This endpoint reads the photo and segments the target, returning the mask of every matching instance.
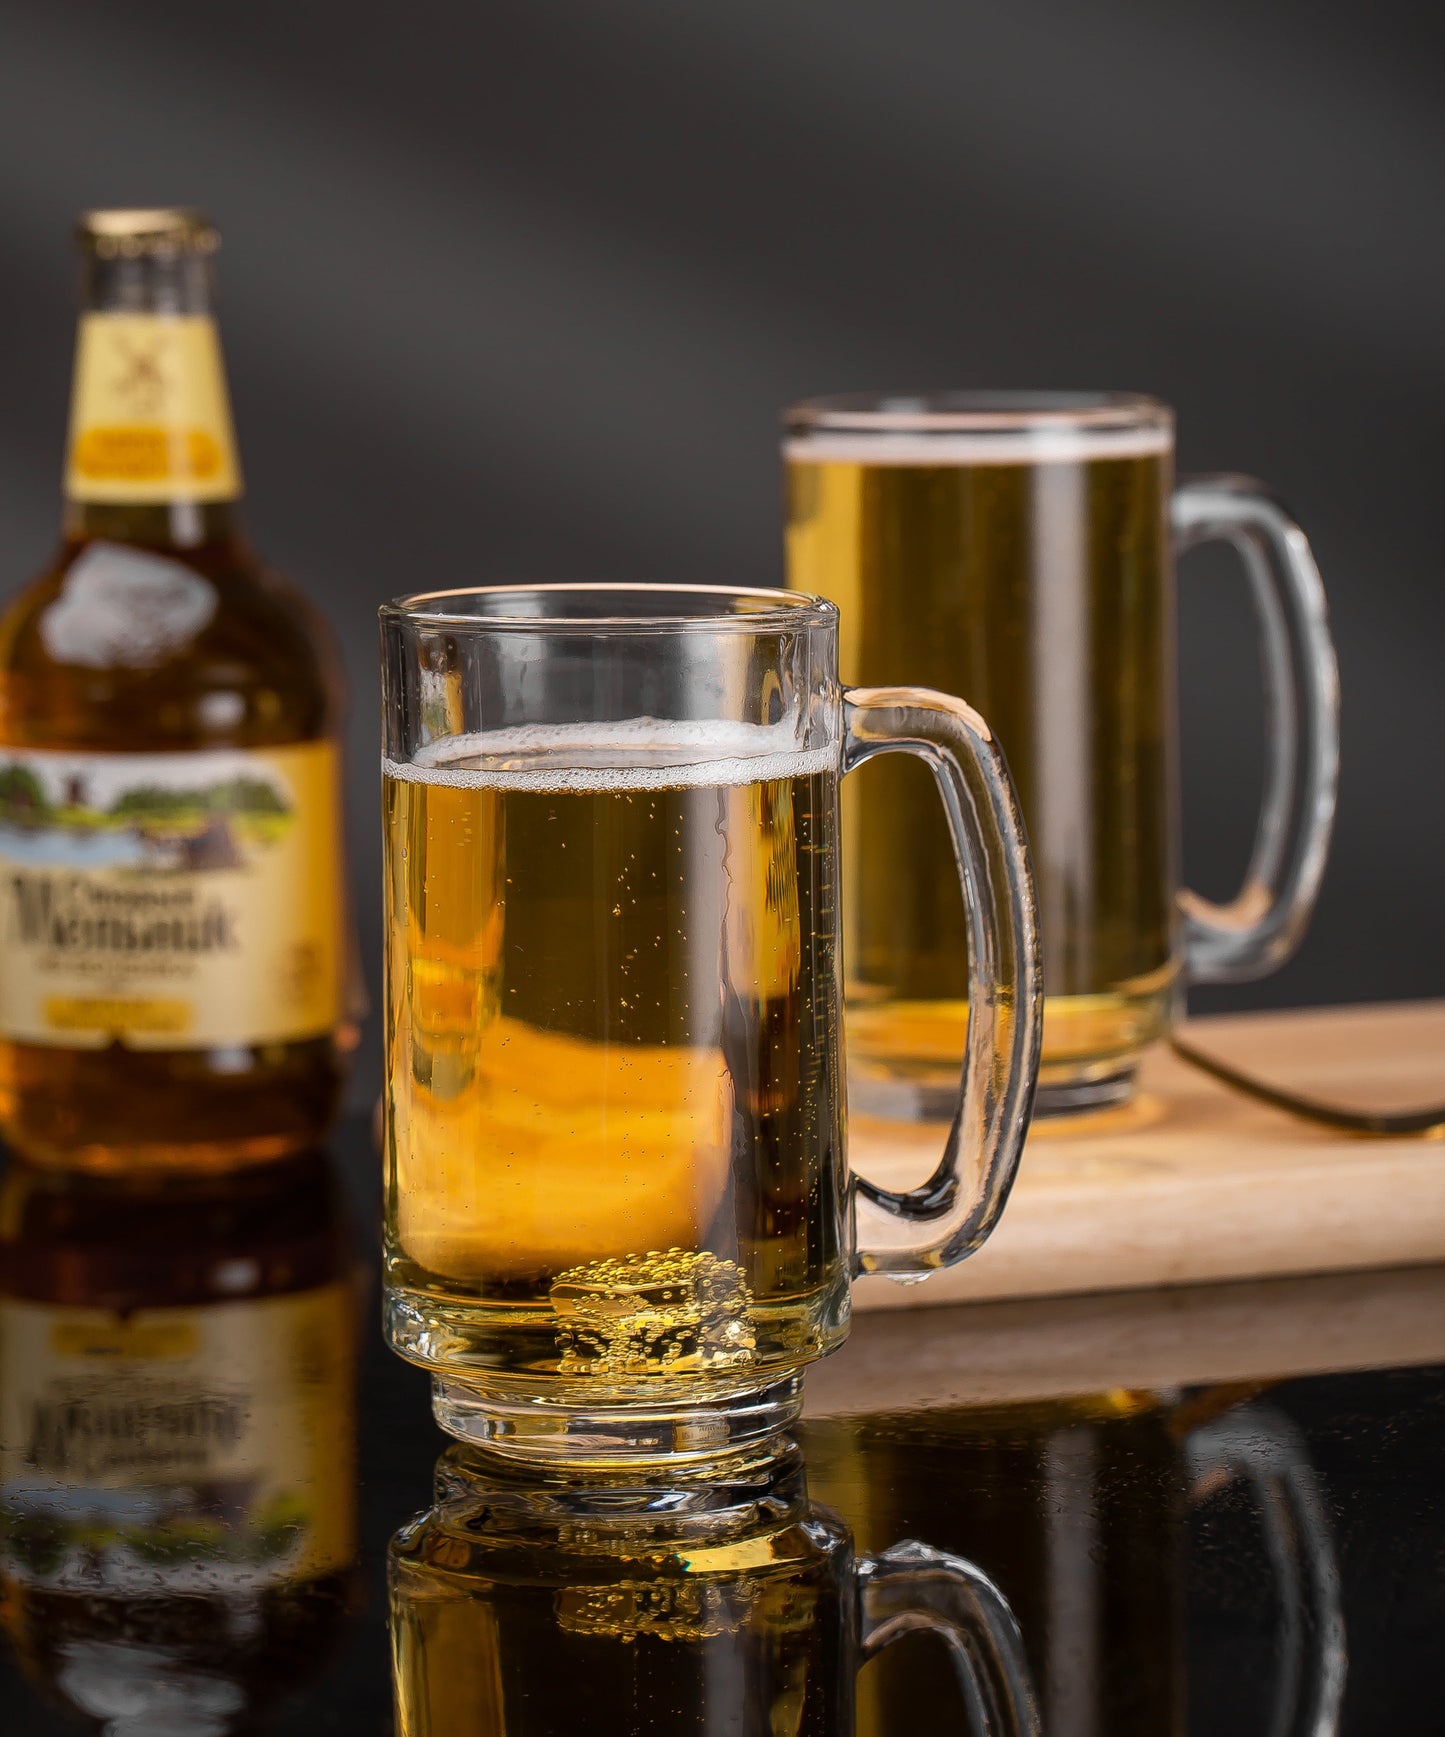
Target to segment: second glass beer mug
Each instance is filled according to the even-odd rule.
[[[960,701],[921,689],[843,690],[837,680],[837,612],[829,602],[784,592],[581,586],[490,589],[412,597],[383,609],[387,927],[387,1333],[396,1351],[435,1372],[435,1412],[446,1429],[526,1453],[600,1457],[709,1452],[766,1434],[797,1413],[801,1368],[842,1341],[854,1270],[915,1277],[962,1258],[986,1238],[1008,1192],[1028,1118],[1038,1039],[1039,965],[1026,846],[1006,769],[985,724]],[[927,1185],[894,1194],[849,1176],[845,1156],[837,885],[838,784],[844,769],[887,749],[918,754],[934,772],[964,889],[970,978],[967,1056],[944,1158]]]
[[[1319,887],[1330,833],[1338,757],[1337,676],[1320,581],[1304,535],[1260,485],[1232,475],[1173,481],[1174,414],[1155,400],[1126,394],[952,393],[921,398],[820,398],[787,414],[788,583],[839,603],[845,681],[921,680],[966,693],[997,729],[1017,780],[1037,875],[1046,993],[1038,1107],[1043,1113],[1085,1110],[1128,1098],[1140,1052],[1169,1029],[1183,981],[1229,982],[1268,974],[1297,946]],[[935,870],[938,826],[911,767],[889,767],[849,790],[843,809],[850,1054],[861,1106],[910,1115],[944,1114],[965,1021],[966,939],[954,889]],[[1178,886],[1173,554],[1208,539],[1230,542],[1239,550],[1261,619],[1270,750],[1256,842],[1240,896],[1221,908]]]

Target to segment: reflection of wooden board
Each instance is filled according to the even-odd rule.
[[[916,1312],[880,1311],[857,1320],[843,1349],[808,1370],[805,1398],[809,1415],[1013,1403],[1110,1390],[1157,1390],[1181,1385],[1265,1383],[1310,1374],[1445,1363],[1445,1266],[1433,1265],[1080,1296],[1018,1298]]]
[[[1241,1096],[1160,1048],[1145,1058],[1138,1103],[1090,1122],[1034,1126],[1001,1226],[981,1251],[959,1266],[910,1287],[871,1277],[855,1288],[856,1308],[902,1308],[969,1299],[1112,1290],[1445,1260],[1445,1142],[1435,1139],[1379,1140],[1335,1134]],[[1205,1019],[1188,1027],[1195,1044],[1267,1080],[1357,1107],[1414,1107],[1445,1099],[1445,1002]],[[853,1118],[850,1155],[855,1168],[887,1186],[912,1186],[929,1172],[941,1146],[942,1129]]]

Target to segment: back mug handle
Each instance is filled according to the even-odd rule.
[[[1305,533],[1261,484],[1244,476],[1218,475],[1185,479],[1174,491],[1171,513],[1177,554],[1211,541],[1225,541],[1240,554],[1261,627],[1268,750],[1262,804],[1251,857],[1240,892],[1227,904],[1214,904],[1188,889],[1180,892],[1186,975],[1195,982],[1236,982],[1264,976],[1282,964],[1298,946],[1319,892],[1333,824],[1339,769],[1339,677],[1322,583]]]

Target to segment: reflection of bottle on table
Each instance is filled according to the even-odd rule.
[[[27,1673],[70,1708],[102,1722],[113,1737],[170,1729],[218,1734],[250,1727],[255,1714],[315,1671],[351,1606],[355,1585],[355,1296],[338,1193],[326,1159],[313,1155],[220,1178],[141,1186],[13,1166],[0,1184],[0,1575],[6,1635]]]
[[[644,1485],[643,1474],[548,1482],[479,1451],[454,1446],[439,1461],[436,1505],[394,1539],[390,1563],[398,1730],[405,1737],[449,1737],[476,1730],[501,1736],[676,1737],[726,1730],[742,1737],[833,1737],[853,1729],[854,1677],[859,1663],[904,1628],[926,1626],[949,1637],[967,1693],[986,1711],[985,1737],[1027,1737],[1037,1729],[1016,1628],[993,1587],[969,1565],[914,1543],[875,1559],[855,1560],[851,1534],[835,1514],[810,1504],[797,1451],[787,1442],[761,1454],[666,1473],[667,1484]]]

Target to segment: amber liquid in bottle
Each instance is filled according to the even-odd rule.
[[[34,800],[24,772],[40,765],[51,782],[40,797],[68,856],[108,845],[144,858],[117,871],[108,905],[87,885],[54,880],[21,909],[15,875],[0,874],[5,965],[42,973],[23,1019],[0,991],[0,1124],[8,1141],[33,1161],[97,1169],[217,1167],[275,1157],[309,1147],[332,1121],[354,1032],[344,1009],[346,939],[336,783],[341,706],[340,673],[321,624],[301,596],[257,558],[238,521],[239,481],[212,318],[214,230],[193,212],[100,212],[81,224],[85,288],[61,545],[51,563],[0,617],[0,814],[23,845],[39,835],[12,799]],[[272,821],[207,811],[151,813],[124,827],[125,806],[145,803],[147,756],[197,755],[194,783],[216,793],[222,749],[264,756],[314,745],[305,788],[277,800],[305,873],[281,874],[238,846]],[[221,912],[198,940],[194,924],[175,946],[220,940],[200,1019],[188,1002],[185,957],[154,982],[119,977],[155,938],[143,901],[222,899],[211,890],[185,891],[219,863],[249,887],[270,871],[269,891],[250,891],[249,929]],[[257,944],[306,879],[310,916],[284,953]],[[328,974],[329,985],[307,985],[308,1011],[296,1013],[289,972]],[[96,975],[94,992],[74,984],[77,932]],[[116,908],[131,912],[127,933],[85,926]],[[130,794],[116,797],[118,756],[134,757]],[[256,994],[281,998],[263,1019],[245,1010]],[[131,891],[123,875],[149,875],[153,893]],[[16,937],[28,919],[31,956],[18,952]]]

